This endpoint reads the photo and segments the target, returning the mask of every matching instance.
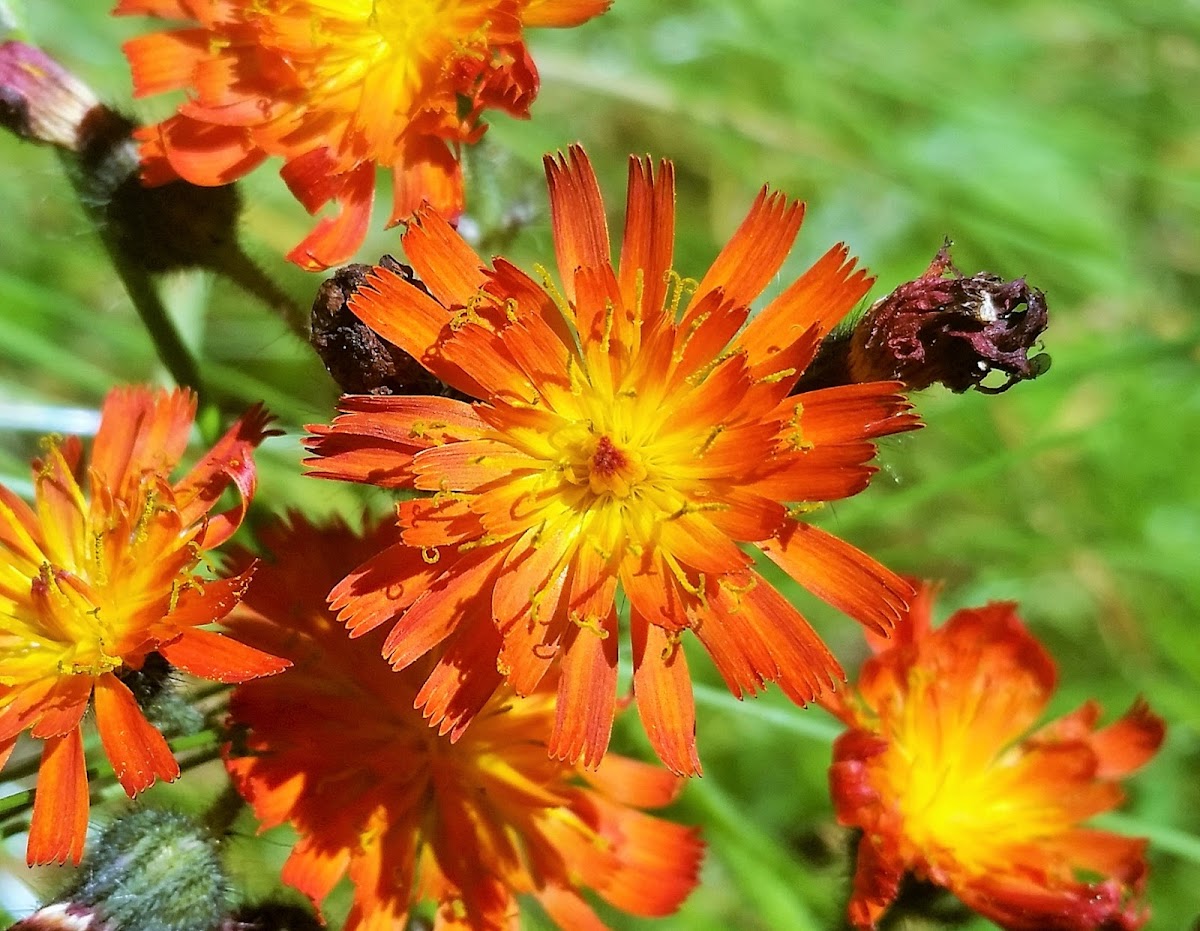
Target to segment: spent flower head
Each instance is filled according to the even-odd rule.
[[[735,694],[754,693],[773,680],[797,703],[810,701],[841,676],[840,666],[799,612],[755,568],[750,543],[797,582],[874,630],[887,631],[912,593],[907,583],[861,552],[802,519],[810,511],[867,487],[876,438],[918,426],[895,382],[872,383],[787,396],[824,335],[866,291],[871,281],[837,245],[751,320],[750,304],[777,274],[800,227],[803,205],[763,188],[739,230],[698,283],[673,271],[675,177],[671,164],[631,159],[628,209],[619,265],[612,262],[603,202],[588,157],[576,146],[566,157],[546,158],[560,285],[540,268],[537,281],[499,257],[489,269],[437,211],[422,209],[403,237],[405,251],[422,285],[381,266],[351,298],[350,307],[367,325],[475,403],[444,397],[345,397],[333,426],[312,427],[315,475],[432,493],[400,504],[401,541],[359,568],[332,592],[333,604],[355,635],[391,622],[384,650],[395,668],[404,670],[441,643],[440,659],[417,700],[433,724],[458,736],[502,681],[520,695],[533,693],[549,670],[558,669],[558,710],[550,748],[555,757],[598,764],[608,743],[617,692],[618,590],[628,600],[637,706],[658,755],[677,773],[697,773],[694,703],[681,639],[689,630],[700,639]]]

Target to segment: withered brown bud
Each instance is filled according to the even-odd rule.
[[[39,49],[18,41],[6,41],[0,45],[0,123],[20,137],[32,141],[53,145],[69,151],[77,151],[79,144],[78,131],[86,115],[100,103],[89,87]]]
[[[313,303],[310,322],[310,341],[334,380],[344,393],[387,395],[396,394],[441,395],[467,399],[464,395],[447,386],[424,368],[410,355],[377,334],[353,314],[348,305],[353,294],[364,285],[373,266],[353,263],[340,269],[322,284]],[[378,264],[427,291],[410,267],[398,262],[390,255],[384,255]]]
[[[816,360],[797,387],[800,391],[837,384],[899,379],[911,390],[921,390],[937,382],[957,393],[973,388],[985,393],[1000,393],[1022,380],[1033,379],[1047,371],[1051,362],[1047,353],[1029,354],[1048,324],[1045,294],[1022,279],[1007,281],[986,272],[963,276],[952,264],[947,241],[922,276],[899,287],[871,307],[850,332],[832,336],[824,342]],[[1007,379],[999,386],[983,385],[984,379],[993,371],[1003,372]]]

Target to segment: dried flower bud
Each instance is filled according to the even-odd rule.
[[[349,299],[365,282],[373,266],[353,263],[340,269],[322,284],[313,303],[310,321],[310,341],[334,380],[344,393],[381,395],[402,394],[462,396],[432,375],[411,356],[373,331],[348,308]],[[398,262],[391,255],[383,255],[378,265],[426,290],[411,268]]]
[[[1035,378],[1049,369],[1050,359],[1046,353],[1028,354],[1047,326],[1047,307],[1044,294],[1021,278],[1008,282],[985,271],[965,277],[952,266],[947,240],[923,275],[895,289],[869,309],[849,334],[836,334],[827,339],[813,365],[796,388],[801,391],[830,385],[894,379],[917,391],[939,382],[956,393],[973,388],[985,393],[1000,393],[1019,381]],[[1008,376],[1001,386],[985,386],[982,382],[994,370]]]
[[[39,49],[18,41],[6,41],[0,45],[0,122],[17,135],[31,141],[49,144],[71,151],[77,151],[79,146],[79,130],[87,114],[99,105],[99,101],[89,87]]]

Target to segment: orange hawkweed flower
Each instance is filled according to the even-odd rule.
[[[537,282],[503,259],[485,265],[435,210],[421,210],[404,235],[404,250],[429,292],[385,268],[375,268],[350,304],[357,316],[450,385],[480,400],[474,405],[442,397],[345,397],[332,427],[313,427],[316,475],[434,492],[399,505],[402,541],[364,565],[334,590],[331,601],[354,634],[394,620],[384,653],[401,670],[445,640],[446,648],[418,702],[432,722],[460,734],[474,710],[455,690],[484,696],[503,679],[520,695],[532,693],[551,666],[560,667],[558,711],[550,747],[555,757],[598,764],[608,744],[617,693],[618,586],[629,602],[636,702],[656,752],[676,773],[697,773],[692,686],[679,640],[689,628],[698,636],[735,694],[754,693],[773,680],[797,703],[809,702],[842,675],[837,662],[797,610],[757,573],[742,543],[751,543],[801,584],[876,631],[888,630],[912,592],[908,584],[853,547],[798,518],[816,504],[853,495],[869,483],[875,438],[918,426],[895,382],[855,385],[788,396],[824,334],[867,292],[870,280],[838,245],[746,324],[750,303],[778,272],[801,224],[802,205],[764,188],[740,228],[699,283],[673,272],[674,186],[672,165],[630,160],[628,212],[620,262],[614,269],[598,182],[581,148],[566,157],[546,159],[561,288],[539,267]]]
[[[115,14],[139,14],[195,22],[194,26],[137,37],[125,44],[137,97],[187,88],[190,96],[172,117],[139,131],[144,181],[154,185],[181,178],[199,186],[223,185],[242,177],[271,155],[286,160],[280,175],[310,214],[332,200],[340,210],[323,220],[287,257],[310,271],[347,261],[367,235],[378,165],[394,171],[393,224],[405,219],[425,198],[448,214],[458,214],[464,205],[458,146],[477,140],[484,130],[479,116],[488,107],[526,118],[538,88],[538,74],[522,38],[525,27],[574,27],[603,12],[612,0],[212,0],[118,0]]]
[[[92,696],[101,742],[123,788],[131,797],[160,779],[175,779],[180,770],[163,736],[146,721],[120,672],[140,669],[148,654],[156,651],[184,671],[227,683],[280,671],[288,662],[198,627],[220,619],[239,601],[251,574],[204,582],[195,573],[203,552],[223,543],[239,526],[256,484],[252,451],[266,434],[267,416],[258,408],[248,413],[177,483],[168,479],[183,453],[195,412],[195,397],[186,391],[167,392],[135,387],[112,390],[105,401],[89,464],[83,466],[79,439],[48,440],[45,458],[34,463],[35,508],[0,486],[0,766],[7,760],[21,731],[44,741],[27,853],[30,864],[81,859],[85,839],[89,797],[80,722]],[[231,510],[209,517],[209,513],[231,483],[242,498]]]
[[[930,629],[932,587],[927,585],[890,641],[872,640],[876,655],[863,665],[856,690],[838,696],[828,704],[851,728],[836,741],[830,779],[839,822],[863,829],[849,917],[856,928],[872,929],[894,899],[905,872],[949,889],[970,907],[1005,928],[1020,931],[1088,931],[1140,928],[1148,914],[1137,900],[1144,886],[1146,841],[1080,826],[1086,819],[1116,807],[1123,798],[1118,781],[1147,763],[1164,738],[1164,724],[1140,699],[1121,719],[1097,731],[1100,707],[1092,702],[1026,736],[1056,688],[1055,662],[1024,627],[1010,602],[957,611],[941,629]]]
[[[396,675],[379,655],[383,632],[360,639],[349,639],[326,606],[326,592],[350,567],[398,538],[394,527],[386,527],[359,538],[343,527],[316,529],[301,522],[264,539],[279,561],[263,567],[230,624],[243,639],[293,660],[295,667],[277,678],[238,686],[230,703],[231,722],[242,734],[227,751],[227,768],[266,829],[287,822],[302,836],[283,868],[283,879],[318,904],[347,872],[356,892],[345,930],[403,927],[411,905],[432,899],[438,905],[434,928],[517,929],[517,894],[532,894],[563,928],[604,928],[579,893],[586,886],[614,907],[643,917],[673,913],[695,885],[703,848],[694,831],[638,811],[667,804],[675,797],[681,782],[663,769],[613,755],[596,771],[583,772],[548,757],[545,744],[555,713],[554,689],[546,686],[524,700],[502,688],[486,702],[469,734],[455,744],[426,726],[413,702],[431,663],[419,663]]]

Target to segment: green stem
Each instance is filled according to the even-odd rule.
[[[309,324],[307,311],[294,300],[243,251],[236,247],[225,251],[215,269],[275,311],[292,333],[306,345],[309,341]]]

